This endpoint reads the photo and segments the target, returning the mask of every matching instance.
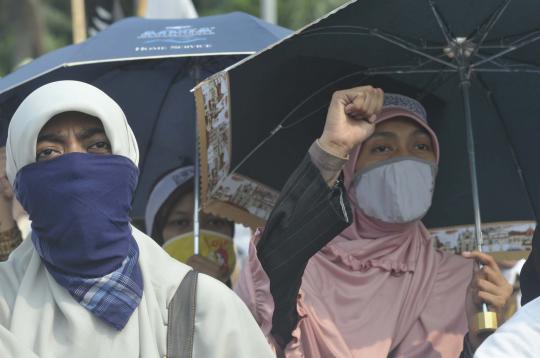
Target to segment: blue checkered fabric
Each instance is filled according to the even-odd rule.
[[[128,251],[128,255],[123,261],[120,267],[114,271],[104,276],[96,278],[91,278],[75,277],[60,273],[47,263],[45,263],[49,271],[60,285],[66,288],[77,301],[96,316],[120,331],[125,326],[132,314],[139,304],[142,296],[143,290],[142,276],[138,262],[139,253],[137,243],[131,238],[132,242]]]

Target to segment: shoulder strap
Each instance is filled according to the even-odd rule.
[[[196,297],[197,285],[197,272],[191,269],[184,277],[168,307],[167,351],[167,358],[191,358],[193,351],[193,342],[195,330]]]

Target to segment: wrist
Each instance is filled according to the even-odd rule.
[[[341,159],[348,160],[349,156],[349,152],[353,149],[346,145],[327,139],[323,134],[317,141],[320,147],[325,151]]]

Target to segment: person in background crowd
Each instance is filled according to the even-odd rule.
[[[536,298],[523,306],[506,322],[484,341],[476,351],[474,358],[505,358],[509,357],[530,358],[535,358],[540,356],[540,298]]]
[[[516,357],[531,358],[540,356],[540,266],[538,249],[539,249],[540,232],[537,225],[532,242],[532,250],[527,259],[521,268],[519,278],[522,295],[521,302],[522,307],[506,322],[493,334],[485,340],[475,353],[474,358],[497,358]]]
[[[416,101],[403,95],[383,94],[382,90],[367,86],[335,92],[330,103],[323,134],[311,147],[307,156],[286,183],[265,227],[250,247],[249,261],[242,271],[236,290],[246,303],[276,351],[286,357],[384,357],[457,358],[463,348],[468,355],[483,339],[469,327],[483,300],[499,313],[513,290],[501,274],[493,258],[480,252],[464,253],[463,257],[435,250],[429,233],[420,220],[430,208],[439,158],[438,138],[428,125],[424,108]],[[483,268],[473,272],[474,259],[483,264]]]
[[[138,146],[121,107],[102,91],[88,84],[76,81],[60,81],[47,84],[34,91],[22,102],[10,122],[6,150],[7,176],[19,200],[32,219],[32,231],[30,237],[14,250],[7,261],[0,264],[0,357],[41,358],[64,357],[90,358],[99,357],[162,357],[169,354],[169,348],[179,346],[179,336],[168,337],[169,329],[176,326],[192,314],[194,332],[185,334],[193,346],[188,353],[193,357],[272,357],[266,341],[246,307],[225,285],[206,275],[199,275],[194,290],[182,291],[187,287],[179,285],[190,268],[167,255],[154,241],[130,225],[129,214],[132,197],[138,178]],[[177,292],[194,298],[195,308],[184,311],[186,318],[176,311],[171,314],[168,309]]]
[[[5,172],[5,161],[6,157],[5,150],[5,146],[0,149],[0,187],[1,191],[0,198],[0,261],[5,261],[13,250],[22,242],[22,235],[13,216],[14,206],[19,203],[14,199],[12,189]]]
[[[520,259],[518,260],[498,260],[497,263],[501,269],[501,272],[505,278],[513,288],[513,292],[511,297],[505,309],[504,315],[506,320],[513,316],[513,315],[521,306],[520,274],[522,268],[526,260],[524,259]]]
[[[156,183],[149,197],[145,212],[145,222],[146,232],[174,258],[189,265],[199,272],[207,274],[231,286],[230,279],[236,264],[236,255],[233,241],[234,231],[234,222],[202,212],[200,214],[200,226],[199,255],[194,255],[193,213],[194,209],[194,166],[185,166],[176,169],[167,174]]]

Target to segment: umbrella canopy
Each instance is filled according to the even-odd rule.
[[[159,20],[140,18],[130,18],[118,22],[83,43],[65,47],[42,56],[0,80],[0,141],[5,142],[9,120],[19,104],[31,91],[48,82],[66,79],[80,80],[97,86],[118,102],[124,111],[137,138],[141,154],[140,168],[141,174],[133,205],[133,217],[142,217],[148,194],[158,177],[171,169],[193,161],[195,149],[195,110],[192,96],[189,91],[198,81],[275,42],[291,31],[272,25],[247,14],[237,12],[230,14],[192,19],[170,20]]]
[[[201,162],[203,174],[203,207],[253,225],[263,225],[280,189],[306,153],[310,144],[322,133],[326,111],[333,91],[368,84],[416,98],[427,108],[429,122],[440,138],[441,161],[432,208],[424,220],[429,228],[476,223],[479,234],[480,211],[485,222],[534,219],[540,204],[540,166],[536,157],[538,146],[540,102],[536,97],[536,89],[540,84],[540,27],[537,20],[540,15],[540,3],[530,0],[485,0],[473,1],[363,0],[352,1],[266,50],[206,80],[196,90],[198,118],[202,145],[208,147],[208,154],[202,151]]]

